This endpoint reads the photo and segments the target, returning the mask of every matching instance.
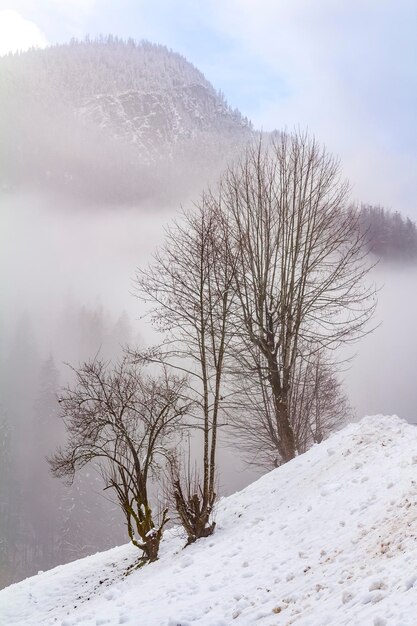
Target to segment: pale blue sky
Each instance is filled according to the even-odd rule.
[[[255,126],[263,129],[306,127],[342,159],[344,169],[352,184],[354,198],[401,210],[417,219],[417,4],[414,0],[258,0],[208,0],[204,2],[187,0],[118,0],[0,0],[0,41],[2,28],[12,36],[14,31],[8,24],[11,9],[38,29],[47,43],[68,41],[72,37],[107,33],[164,44],[181,53],[201,70],[216,88],[221,89],[232,106],[237,107],[254,122]]]

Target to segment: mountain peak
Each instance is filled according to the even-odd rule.
[[[252,136],[252,127],[248,120],[228,105],[223,95],[215,90],[203,74],[182,56],[162,46],[145,42],[125,41],[110,36],[92,40],[78,41],[0,58],[0,81],[3,86],[3,108],[0,123],[0,162],[3,187],[37,187],[43,190],[52,189],[89,199],[88,194],[94,193],[101,202],[136,201],[162,188],[172,192],[175,188],[189,185],[191,179],[204,185],[213,166],[213,155],[216,155],[216,171],[222,169],[227,161]],[[161,173],[145,170],[158,162]]]

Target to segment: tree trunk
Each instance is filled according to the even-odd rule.
[[[283,464],[296,457],[296,450],[294,433],[290,421],[288,406],[288,394],[284,394],[278,372],[278,366],[273,355],[269,354],[267,357],[268,361],[269,373],[268,377],[273,395],[275,413],[277,425],[277,431],[279,435],[279,441],[278,450],[282,458]]]

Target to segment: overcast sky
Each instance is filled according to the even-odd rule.
[[[232,106],[237,107],[252,120],[258,129],[306,127],[339,156],[352,185],[354,198],[400,210],[417,218],[417,2],[412,0],[236,0],[54,0],[0,0],[0,55],[12,49],[67,41],[71,38],[106,33],[164,44],[184,55],[202,71],[215,87],[221,89]]]

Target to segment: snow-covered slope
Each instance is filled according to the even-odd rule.
[[[250,128],[238,113],[234,115],[224,102],[217,97],[213,90],[198,84],[183,84],[169,89],[160,88],[152,92],[146,91],[131,91],[115,95],[99,94],[86,100],[78,110],[81,118],[89,121],[118,138],[134,145],[142,162],[149,163],[155,162],[164,157],[175,158],[178,146],[181,142],[193,140],[199,142],[199,149],[203,150],[208,139],[221,143],[231,140],[238,144],[249,138]]]
[[[268,474],[241,492],[220,501],[217,512],[217,529],[214,536],[183,550],[183,540],[175,530],[164,541],[160,561],[124,578],[123,570],[135,560],[136,552],[132,546],[123,546],[35,576],[0,592],[0,624],[28,626],[123,624],[150,626],[173,626],[288,625],[411,626],[417,624],[417,428],[394,417],[366,417],[286,465]]]

